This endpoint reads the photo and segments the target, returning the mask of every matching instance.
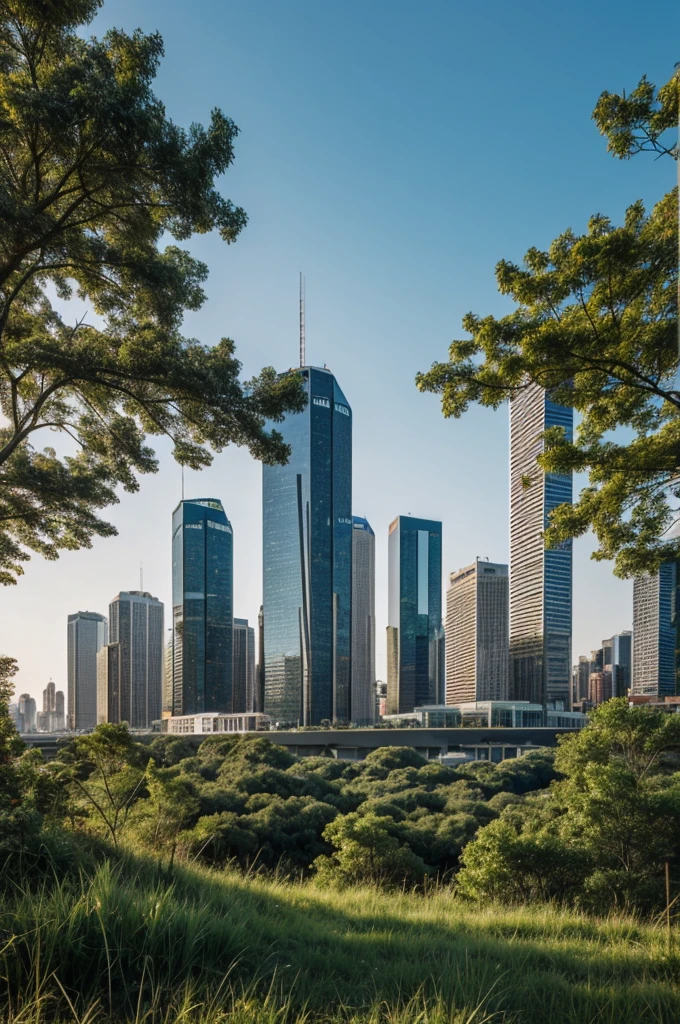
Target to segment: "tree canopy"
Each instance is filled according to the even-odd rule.
[[[202,306],[207,267],[175,243],[215,230],[226,243],[234,242],[247,221],[243,210],[221,195],[217,181],[232,164],[238,127],[216,108],[207,126],[192,124],[187,130],[173,123],[151,88],[164,50],[160,36],[110,30],[102,39],[84,38],[77,30],[92,19],[102,0],[62,0],[58,3],[5,0],[0,5],[0,414],[0,557],[0,583],[14,583],[31,550],[54,559],[60,549],[90,545],[92,537],[116,533],[97,513],[116,501],[116,487],[137,491],[139,474],[156,471],[157,461],[147,435],[169,436],[176,461],[198,469],[229,443],[245,445],[258,460],[284,462],[289,452],[280,435],[265,426],[304,403],[297,374],[279,376],[270,367],[244,385],[233,341],[225,337],[210,346],[182,334],[183,315]],[[40,446],[48,429],[60,434],[63,450]],[[87,313],[74,319],[63,301],[78,297]]]
[[[677,557],[680,541],[666,537],[680,514],[680,394],[676,379],[678,368],[678,194],[676,188],[647,212],[640,201],[631,204],[620,227],[601,214],[591,217],[585,234],[567,230],[545,250],[534,247],[526,253],[522,267],[504,259],[495,267],[498,290],[513,299],[517,307],[505,317],[467,315],[462,323],[470,338],[451,343],[448,360],[416,376],[418,389],[440,394],[444,416],[460,417],[473,402],[496,408],[528,387],[541,386],[558,402],[575,409],[581,418],[573,443],[560,427],[547,430],[538,464],[546,472],[588,471],[589,482],[574,505],[560,505],[551,515],[545,541],[552,546],[592,528],[599,542],[594,559],[615,559],[615,572],[622,577],[657,568],[664,559]],[[593,114],[613,153],[623,157],[649,149],[677,157],[677,148],[666,143],[664,131],[677,121],[679,77],[657,91],[644,79],[629,98],[603,94]],[[633,439],[624,439],[617,429],[624,428]]]

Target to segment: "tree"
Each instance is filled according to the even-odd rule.
[[[169,853],[169,867],[172,868],[181,832],[198,813],[200,804],[193,781],[190,777],[181,774],[171,768],[158,768],[152,759],[147,765],[144,782],[149,797],[135,804],[135,825],[138,833],[154,851]]]
[[[266,462],[286,461],[288,450],[279,433],[264,424],[304,405],[298,374],[277,376],[271,367],[246,384],[241,383],[233,342],[225,337],[211,348],[181,334],[183,314],[202,306],[207,267],[167,239],[186,240],[193,234],[216,230],[227,244],[235,240],[247,220],[244,211],[220,195],[215,182],[232,164],[237,126],[219,110],[213,110],[209,125],[182,129],[169,120],[151,88],[163,50],[160,36],[111,30],[100,40],[83,38],[76,30],[91,21],[102,0],[62,0],[58,3],[6,0],[0,3],[0,411],[6,421],[0,428],[0,582],[15,583],[30,550],[55,559],[60,549],[88,546],[94,536],[110,536],[116,532],[97,512],[116,501],[116,487],[137,491],[139,474],[156,471],[157,461],[146,435],[169,436],[177,462],[197,469],[209,464],[215,452],[232,443],[247,446],[255,457]],[[70,320],[58,302],[76,296],[87,304],[87,314]],[[63,453],[36,446],[46,430],[56,431],[67,445]]]
[[[142,747],[133,741],[125,724],[106,723],[97,726],[91,734],[76,737],[53,768],[59,778],[70,786],[73,801],[71,811],[72,821],[79,817],[92,823],[97,831],[102,831],[117,846],[122,831],[126,825],[135,801],[142,795],[146,777],[142,764]]]
[[[461,417],[472,401],[495,408],[530,387],[542,387],[558,402],[574,408],[582,418],[572,443],[561,428],[546,430],[538,466],[549,473],[589,472],[589,483],[574,505],[560,505],[551,515],[545,542],[551,547],[592,528],[600,544],[592,558],[615,559],[615,572],[622,577],[656,569],[663,560],[678,556],[680,541],[664,536],[678,519],[680,492],[680,393],[675,382],[679,365],[677,331],[678,303],[678,193],[674,189],[648,213],[639,201],[630,206],[620,228],[600,214],[591,218],[585,235],[566,230],[546,251],[531,247],[521,267],[504,259],[495,267],[499,291],[513,298],[517,308],[505,317],[466,315],[462,325],[472,338],[451,343],[448,362],[436,364],[415,379],[420,390],[441,394],[444,416]],[[658,91],[643,82],[628,100],[603,94],[593,116],[619,156],[664,145],[660,135],[677,119],[679,78]],[[622,426],[634,433],[628,443],[609,435]],[[677,157],[677,147],[662,150]]]
[[[639,910],[660,909],[664,904],[664,864],[668,861],[675,875],[680,865],[680,773],[668,770],[674,763],[663,755],[680,748],[680,718],[644,707],[629,707],[624,697],[609,701],[593,712],[588,726],[577,734],[561,737],[554,764],[562,779],[552,782],[549,793],[536,794],[503,808],[499,818],[480,830],[461,856],[463,868],[457,879],[461,892],[473,898],[495,898],[507,901],[559,898],[598,912],[607,912],[616,904]]]
[[[390,819],[373,813],[362,814],[353,812],[338,817],[324,828],[323,837],[337,848],[331,856],[320,855],[314,862],[320,880],[349,885],[364,884],[392,885],[421,884],[429,869],[422,859],[412,852],[407,845],[400,843],[393,833]]]

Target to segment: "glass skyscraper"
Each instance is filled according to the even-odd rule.
[[[388,662],[387,711],[393,714],[412,712],[416,706],[433,704],[438,701],[442,687],[442,523],[400,515],[389,527],[388,548],[388,624],[387,630]]]
[[[352,464],[352,414],[348,402],[330,370],[307,366],[299,369],[308,398],[304,411],[286,416],[282,423],[272,425],[292,448],[288,464],[263,467],[263,535],[264,711],[279,723],[319,724],[323,720],[347,722],[351,719],[351,686]]]
[[[541,703],[555,709],[569,709],[570,703],[572,612],[572,545],[570,540],[553,549],[546,549],[543,536],[551,511],[560,504],[572,501],[572,474],[544,474],[535,461],[544,449],[543,432],[552,426],[561,426],[571,441],[573,430],[573,409],[554,404],[542,388],[532,384],[519,393],[510,404],[510,699]]]
[[[140,591],[119,592],[109,605],[109,642],[97,653],[97,722],[126,722],[133,728],[147,729],[161,717],[163,662],[163,604],[149,593]]]
[[[632,694],[659,697],[676,695],[676,659],[677,627],[676,608],[678,581],[678,562],[668,561],[661,565],[657,573],[639,576],[634,579],[633,592],[632,688]]]
[[[375,718],[375,538],[373,529],[365,518],[353,516],[352,542],[352,619],[351,682],[351,718],[356,725],[363,726],[374,724]]]
[[[97,653],[108,641],[108,621],[103,615],[86,611],[68,615],[67,636],[67,653],[68,707],[69,727],[76,730],[92,730],[97,724]]]
[[[220,501],[215,499],[182,500],[173,513],[172,529],[173,578],[173,715],[233,712],[233,537],[232,528]]]

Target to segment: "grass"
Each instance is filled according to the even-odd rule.
[[[432,890],[427,896],[362,889],[335,892],[314,886],[179,866],[170,881],[153,861],[129,856],[114,865],[107,861],[93,873],[46,879],[41,888],[10,890],[0,909],[0,1019],[9,1024],[121,1021],[149,1024],[324,1024],[339,1021],[355,1024],[477,1024],[488,1021],[522,1024],[635,1024],[680,1022],[680,945],[668,955],[664,928],[621,917],[597,920],[549,907],[510,909],[464,905],[447,889]]]

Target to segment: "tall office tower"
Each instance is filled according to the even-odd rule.
[[[108,641],[108,623],[106,617],[97,613],[91,613],[86,611],[69,615],[67,627],[67,667],[69,728],[77,730],[88,730],[94,728],[97,723],[97,653]]]
[[[36,731],[37,720],[37,707],[35,699],[28,694],[21,694],[18,700],[18,731],[24,733],[31,733]]]
[[[163,636],[163,603],[147,592],[132,591],[118,593],[109,606],[110,642],[97,655],[98,706],[97,711],[98,722],[126,722],[133,728],[147,729],[161,717],[164,651]]]
[[[254,628],[248,626],[248,619],[234,618],[233,653],[233,713],[245,712],[249,713],[255,710],[254,706],[256,695],[255,634]]]
[[[173,715],[227,712],[234,711],[233,689],[233,530],[220,501],[215,499],[193,499],[180,502],[172,516],[173,586],[173,632],[174,654]]]
[[[631,631],[623,631],[622,633],[614,635],[612,639],[613,679],[613,696],[626,696],[631,686],[632,676],[632,645],[633,635]]]
[[[172,716],[173,701],[173,629],[170,627],[165,630],[166,638],[164,652],[162,700],[161,713],[162,718],[167,718]]]
[[[450,706],[465,702],[483,700],[508,700],[508,565],[477,559],[472,565],[451,574],[446,603],[446,704]]]
[[[670,561],[662,564],[658,573],[635,577],[633,588],[633,640],[632,695],[664,696],[676,694],[676,646],[675,597],[677,582],[677,562]]]
[[[264,619],[263,606],[260,606],[258,614],[258,658],[257,669],[256,690],[255,711],[262,712],[264,707],[264,681],[265,677],[264,654]]]
[[[353,516],[352,545],[352,607],[351,648],[351,720],[357,725],[372,725],[375,719],[375,533],[366,519]]]
[[[63,691],[60,690],[55,693],[55,706],[54,731],[64,731],[66,727],[65,716],[65,697]]]
[[[416,706],[436,704],[439,689],[442,618],[442,523],[400,515],[389,527],[388,546],[388,682],[387,703],[388,713],[410,713]]]
[[[56,685],[51,679],[43,691],[42,699],[43,703],[42,711],[46,714],[54,714],[56,711]]]
[[[589,692],[590,658],[583,656],[579,656],[578,664],[574,665],[572,677],[573,681],[572,694],[572,699],[574,703],[580,702],[584,700],[588,700]]]
[[[292,448],[288,465],[263,467],[263,552],[265,712],[280,723],[320,724],[324,720],[347,722],[351,719],[351,686],[352,438],[352,413],[345,397],[331,371],[307,366],[299,370],[308,399],[305,409],[273,425]]]
[[[564,709],[570,707],[570,681],[572,614],[572,548],[571,540],[550,551],[545,548],[543,534],[550,513],[556,506],[572,500],[572,475],[544,474],[535,461],[544,448],[542,434],[548,427],[563,427],[567,438],[572,439],[573,410],[553,403],[544,390],[532,384],[512,399],[510,407],[510,698],[544,704],[549,708]]]

